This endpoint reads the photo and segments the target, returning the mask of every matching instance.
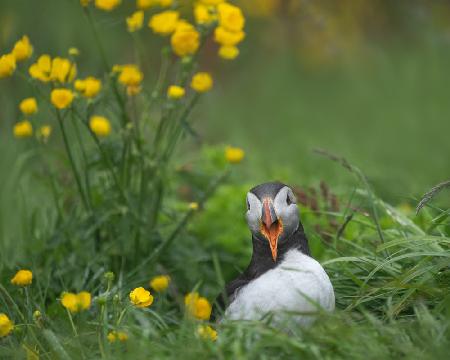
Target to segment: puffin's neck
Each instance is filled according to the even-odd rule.
[[[307,238],[306,238],[302,224],[300,222],[298,229],[287,239],[281,243],[278,244],[277,253],[277,260],[273,262],[273,260],[268,242],[261,241],[254,236],[252,237],[253,249],[252,259],[249,266],[246,271],[248,276],[252,278],[256,278],[271,269],[275,268],[278,264],[282,262],[287,252],[293,249],[297,249],[306,255],[310,256],[310,251]]]

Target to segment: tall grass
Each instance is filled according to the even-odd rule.
[[[108,269],[93,259],[92,264],[96,263],[96,272],[91,268],[73,268],[70,273],[50,265],[38,268],[36,283],[25,292],[2,285],[0,298],[3,308],[17,317],[17,329],[14,336],[2,341],[0,351],[6,357],[19,357],[28,352],[38,352],[42,358],[144,358],[239,358],[246,359],[298,357],[307,358],[389,358],[436,359],[445,358],[449,344],[450,286],[449,224],[445,222],[434,223],[445,211],[425,207],[417,217],[411,207],[396,208],[384,202],[365,187],[357,187],[350,197],[339,196],[339,207],[332,212],[321,202],[315,207],[304,205],[301,209],[302,218],[313,246],[320,242],[323,249],[322,262],[331,279],[336,293],[337,309],[333,314],[319,314],[315,325],[308,329],[300,329],[288,323],[284,332],[265,322],[228,322],[214,325],[219,334],[216,342],[197,337],[197,322],[183,315],[182,294],[199,285],[212,297],[219,292],[222,281],[221,274],[227,271],[229,256],[220,245],[204,245],[204,250],[197,247],[192,236],[185,233],[163,260],[154,259],[142,268],[142,262],[136,261],[116,273],[116,279],[110,285],[103,275]],[[145,280],[160,266],[171,273],[173,282],[168,293],[157,298],[155,305],[147,309],[134,309],[125,304],[129,289]],[[94,305],[89,312],[75,315],[71,322],[60,305],[54,299],[58,297],[53,282],[56,277],[62,285],[68,281],[90,290],[95,296]],[[105,333],[116,327],[118,323],[130,336],[126,343],[110,344],[97,335]],[[322,227],[321,235],[314,230],[318,223],[324,224],[323,219],[336,221],[339,229]],[[73,255],[75,262],[85,255],[81,247]],[[382,235],[382,242],[372,213],[375,208],[378,215],[377,221]],[[48,255],[46,260],[51,263],[61,255],[56,252]],[[33,317],[32,312],[38,308],[43,315],[39,318]],[[202,217],[214,210],[206,208]],[[231,202],[242,200],[228,196]],[[226,218],[217,221],[228,223]]]

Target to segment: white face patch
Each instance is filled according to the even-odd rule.
[[[275,211],[278,217],[281,221],[283,225],[283,231],[282,238],[290,236],[293,232],[297,230],[299,223],[299,219],[298,208],[296,204],[296,200],[295,196],[292,191],[289,187],[285,186],[278,192],[274,200],[274,205]]]
[[[277,216],[281,221],[283,225],[283,232],[280,237],[280,241],[288,237],[297,230],[299,223],[299,218],[295,195],[289,187],[285,186],[277,194],[273,202],[274,209]],[[250,229],[253,234],[260,234],[261,229],[262,203],[256,195],[251,192],[247,192],[247,205],[248,209],[246,215],[247,222]]]
[[[247,205],[248,209],[246,215],[247,222],[250,229],[252,233],[258,233],[260,230],[260,225],[262,210],[262,204],[255,194],[248,192],[247,195]]]

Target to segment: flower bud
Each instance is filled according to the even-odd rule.
[[[111,272],[107,272],[104,274],[104,278],[108,281],[112,281],[110,282],[114,281],[115,277],[114,273],[110,271]]]
[[[100,296],[98,297],[97,297],[96,301],[98,305],[102,306],[106,304],[107,300],[107,297],[105,296]]]

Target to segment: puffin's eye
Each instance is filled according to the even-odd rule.
[[[247,210],[250,210],[250,204],[248,200],[249,199],[246,200],[247,206]]]
[[[292,204],[293,203],[289,195],[289,192],[287,195],[286,202],[288,206]]]

